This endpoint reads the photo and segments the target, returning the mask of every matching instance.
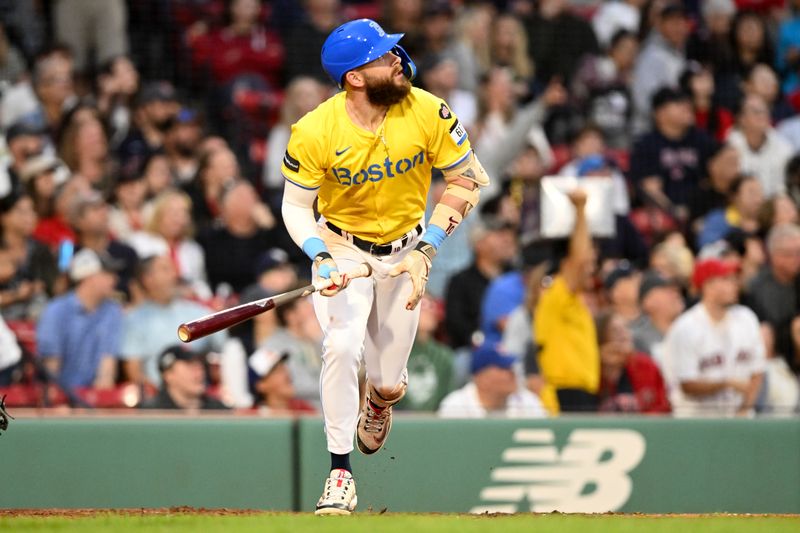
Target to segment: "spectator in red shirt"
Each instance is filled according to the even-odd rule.
[[[735,117],[731,111],[720,106],[714,101],[715,85],[713,74],[710,69],[696,62],[690,62],[680,77],[679,82],[681,89],[690,96],[694,114],[696,127],[718,142],[724,141],[730,128],[734,125]]]
[[[649,356],[635,351],[631,333],[622,317],[613,313],[605,313],[598,317],[596,327],[600,349],[601,366],[600,411],[615,411],[649,413],[669,413],[670,409],[663,378],[657,366]]]
[[[273,87],[279,86],[280,77],[284,56],[284,47],[278,35],[264,28],[259,19],[262,7],[260,0],[231,0],[226,15],[226,24],[223,28],[199,36],[189,41],[193,52],[193,61],[196,66],[208,68],[213,79],[220,84],[226,84],[242,74],[259,74]]]
[[[79,177],[68,180],[57,188],[54,201],[54,212],[51,217],[40,219],[37,224],[33,234],[34,238],[50,247],[54,252],[62,242],[67,241],[74,243],[76,239],[75,233],[69,222],[69,218],[73,207],[80,196],[87,193],[91,189],[88,181]]]

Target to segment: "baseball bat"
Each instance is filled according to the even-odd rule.
[[[328,279],[320,279],[315,282],[306,286],[270,297],[246,303],[230,308],[221,310],[212,314],[181,324],[178,329],[178,338],[183,342],[187,343],[233,326],[276,307],[291,301],[325,289],[332,285],[332,281]],[[349,279],[367,277],[372,274],[372,269],[368,263],[362,263],[353,270],[344,274]]]

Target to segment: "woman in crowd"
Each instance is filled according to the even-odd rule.
[[[37,318],[49,295],[54,294],[58,272],[55,259],[46,246],[32,238],[37,219],[32,199],[27,195],[19,193],[11,193],[0,200],[0,221],[2,228],[0,247],[2,254],[3,274],[0,278],[0,311],[4,318],[11,320],[27,320]]]
[[[632,334],[622,317],[606,311],[597,318],[596,326],[601,362],[600,410],[643,413],[654,414],[671,412],[663,377],[657,365],[649,356],[635,351]]]
[[[202,249],[192,237],[193,227],[191,215],[192,201],[186,194],[178,190],[170,189],[162,193],[155,199],[152,212],[147,220],[143,231],[133,233],[126,241],[137,253],[141,259],[155,255],[168,254],[172,260],[184,285],[184,295],[204,300],[210,299],[212,295],[206,280],[206,268]]]

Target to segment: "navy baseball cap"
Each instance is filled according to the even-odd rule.
[[[178,97],[177,92],[174,87],[170,82],[164,80],[151,82],[143,86],[137,96],[135,101],[137,106],[142,106],[156,101],[167,102],[173,102],[178,101]]]
[[[280,248],[272,248],[259,255],[254,264],[254,272],[257,277],[264,273],[279,267],[290,265],[290,259],[288,253],[284,250]]]
[[[204,360],[204,354],[198,352],[194,352],[183,346],[177,344],[168,346],[159,354],[158,361],[158,366],[160,371],[163,372],[172,367],[175,362],[179,360],[183,361]]]
[[[488,367],[493,366],[505,369],[510,369],[517,360],[517,357],[505,354],[500,351],[496,345],[488,344],[483,344],[474,350],[472,354],[471,367],[471,372],[475,374]]]
[[[604,278],[604,288],[607,290],[611,290],[618,281],[632,276],[638,272],[627,260],[623,260]]]
[[[644,274],[639,290],[639,301],[641,302],[651,290],[663,287],[672,287],[678,289],[680,288],[677,282],[664,277],[656,271],[649,271]]]
[[[35,121],[28,119],[21,119],[10,126],[5,133],[6,143],[11,143],[16,138],[22,136],[43,136],[46,132],[44,126]]]

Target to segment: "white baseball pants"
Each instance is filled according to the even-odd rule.
[[[393,388],[407,379],[406,366],[416,333],[420,307],[410,312],[405,306],[413,287],[407,272],[393,279],[387,273],[418,243],[419,237],[412,239],[397,252],[384,256],[374,256],[359,249],[345,238],[321,225],[319,232],[342,274],[352,270],[361,263],[367,262],[374,269],[371,277],[352,280],[347,288],[331,298],[313,293],[314,308],[324,334],[323,349],[323,361],[320,378],[320,391],[328,450],[333,453],[344,454],[351,452],[360,406],[358,371],[363,353],[367,377],[371,386]]]

